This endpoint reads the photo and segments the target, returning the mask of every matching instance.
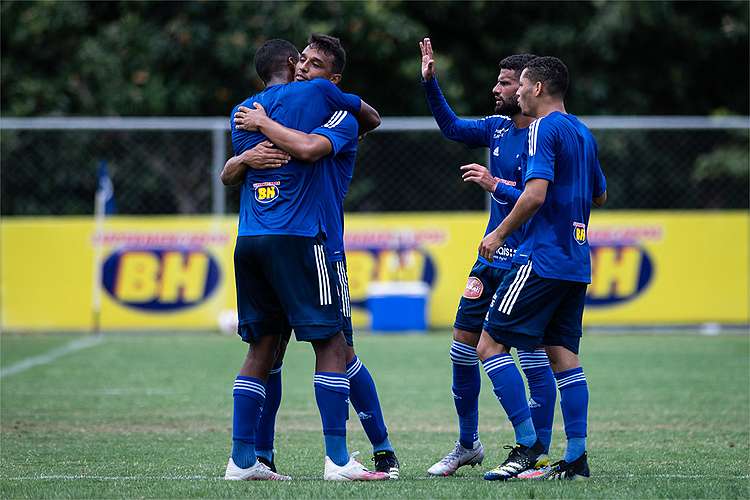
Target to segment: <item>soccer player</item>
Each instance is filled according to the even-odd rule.
[[[510,348],[531,349],[543,344],[549,357],[560,393],[567,443],[564,459],[539,474],[539,478],[572,479],[590,477],[586,451],[588,392],[586,380],[578,358],[586,289],[591,277],[590,251],[587,236],[591,205],[602,206],[606,200],[606,181],[599,163],[596,143],[588,128],[574,116],[566,113],[564,99],[568,86],[568,70],[562,61],[553,57],[539,57],[528,62],[523,70],[517,92],[519,105],[524,115],[537,118],[529,127],[527,159],[524,171],[524,190],[511,211],[497,228],[486,235],[479,245],[479,254],[488,259],[524,224],[524,236],[513,258],[514,268],[505,277],[494,295],[477,349],[478,354],[508,417],[530,421],[522,380],[509,353]],[[542,452],[533,424],[519,432],[516,428],[517,444],[503,463],[484,475],[487,480],[506,480],[532,468]]]
[[[265,396],[266,382],[282,338],[294,329],[297,340],[311,342],[316,355],[315,394],[322,420],[326,454],[325,479],[352,480],[388,479],[388,474],[370,473],[348,455],[346,444],[346,420],[348,412],[349,382],[346,376],[346,343],[341,331],[339,296],[331,285],[338,277],[324,251],[321,230],[324,224],[319,193],[324,187],[321,170],[293,159],[281,168],[270,170],[222,171],[222,181],[232,184],[239,177],[244,178],[241,194],[238,237],[235,249],[235,271],[239,317],[238,334],[251,346],[234,385],[233,446],[224,479],[237,480],[267,479],[282,480],[291,478],[273,472],[255,457],[255,433]],[[259,102],[277,119],[305,131],[311,131],[336,109],[359,114],[366,108],[359,97],[343,93],[329,81],[321,79],[290,83],[300,54],[290,42],[272,39],[257,50],[255,58],[256,72],[266,84],[265,90],[244,101],[243,106]],[[232,143],[236,155],[262,142],[265,138],[261,133],[238,130],[231,121]]]
[[[326,191],[323,195],[327,239],[324,246],[337,272],[339,289],[342,296],[343,331],[347,345],[347,374],[350,384],[350,400],[372,445],[376,471],[388,473],[391,479],[398,479],[399,463],[389,440],[376,388],[371,375],[354,351],[348,281],[343,239],[344,223],[343,202],[353,174],[358,144],[358,125],[355,117],[345,111],[337,111],[323,124],[309,134],[285,127],[268,117],[262,107],[256,110],[240,107],[235,115],[235,123],[238,128],[249,130],[258,129],[284,151],[303,161],[316,162],[313,167],[322,169],[327,179]],[[336,84],[340,83],[346,59],[346,53],[338,39],[330,36],[313,34],[300,57],[295,76],[296,81],[304,81],[316,78],[325,78]],[[263,408],[256,438],[264,447],[255,446],[260,460],[265,461],[273,470],[273,426],[280,401],[280,369],[284,352],[283,348],[276,360],[275,374],[278,397],[272,395],[270,380],[266,392],[267,402],[270,398],[275,404]],[[259,168],[267,168],[269,164],[259,161],[249,164],[260,163]],[[284,157],[278,157],[279,163],[283,162]],[[227,162],[239,161],[236,157]]]
[[[529,54],[512,55],[499,62],[500,73],[492,92],[495,98],[495,115],[477,120],[464,120],[457,117],[445,100],[437,82],[433,52],[430,39],[426,38],[421,43],[423,84],[432,113],[445,137],[474,147],[485,146],[491,150],[490,171],[477,164],[463,166],[465,181],[477,182],[483,173],[488,179],[487,190],[492,193],[490,215],[485,234],[495,229],[509,212],[519,195],[523,180],[521,173],[521,158],[526,142],[528,127],[533,119],[521,113],[515,94],[518,87],[520,73],[526,63],[537,56]],[[478,437],[478,399],[481,385],[476,348],[492,295],[511,267],[511,260],[521,236],[517,233],[508,238],[493,255],[486,258],[480,255],[471,270],[456,316],[450,353],[453,366],[453,379],[452,390],[459,421],[459,439],[451,452],[428,469],[428,474],[436,476],[450,476],[461,466],[481,464],[484,457],[484,449]],[[548,463],[546,454],[550,444],[556,394],[554,378],[544,350],[519,350],[520,361],[529,383],[533,421],[537,428],[545,453],[538,458],[538,467]],[[510,421],[517,427],[522,423],[515,414]]]

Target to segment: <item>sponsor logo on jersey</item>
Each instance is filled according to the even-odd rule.
[[[509,131],[510,127],[503,127],[505,128],[500,128],[496,129],[493,135],[493,139],[497,139],[501,138]]]
[[[463,296],[468,299],[478,299],[482,295],[483,289],[483,284],[481,280],[474,276],[470,276],[467,281],[467,282]]]
[[[205,301],[215,292],[220,281],[220,268],[217,260],[202,248],[157,248],[139,247],[120,249],[111,254],[104,262],[102,270],[102,285],[111,297],[120,304],[132,308],[150,311],[171,311],[192,307]]]
[[[268,181],[270,182],[254,183],[253,186],[255,198],[258,202],[266,204],[272,202],[278,198],[279,192],[280,181]]]
[[[586,225],[582,223],[577,222],[573,222],[573,235],[575,240],[579,245],[583,245],[586,241]]]

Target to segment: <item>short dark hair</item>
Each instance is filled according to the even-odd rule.
[[[543,57],[538,57],[528,62],[525,66],[527,77],[534,82],[541,82],[545,85],[545,89],[553,96],[564,97],[567,91],[569,83],[569,78],[567,66],[560,59],[550,56],[545,56]]]
[[[299,57],[299,51],[291,42],[281,39],[272,39],[267,41],[256,51],[254,61],[256,71],[258,75],[264,83],[268,83],[273,76],[283,73],[287,69],[288,59],[292,58],[296,61]]]
[[[520,77],[522,71],[527,63],[539,56],[532,54],[528,54],[516,54],[505,57],[499,63],[499,68],[511,70],[516,73],[516,77]]]
[[[339,74],[343,73],[346,62],[346,52],[341,43],[339,38],[323,34],[314,33],[309,36],[308,44],[314,48],[318,49],[327,54],[333,56],[333,72]]]

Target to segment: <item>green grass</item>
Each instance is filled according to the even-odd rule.
[[[482,472],[505,458],[502,445],[512,443],[512,431],[484,376],[479,428],[488,454],[484,467],[462,470],[457,478],[425,479],[425,470],[450,449],[456,437],[456,419],[450,392],[449,333],[422,336],[387,337],[363,335],[357,338],[357,350],[376,380],[390,433],[402,465],[402,480],[376,484],[333,484],[322,481],[322,437],[312,387],[313,356],[308,344],[292,343],[284,367],[284,396],[277,427],[277,465],[298,480],[288,483],[238,483],[221,481],[230,447],[231,425],[231,384],[246,350],[238,339],[211,334],[110,334],[102,343],[0,379],[0,498],[47,497],[439,497],[608,498],[615,497],[706,498],[750,498],[750,353],[748,336],[589,336],[584,339],[582,359],[591,390],[589,449],[593,478],[585,483],[491,483],[481,480]],[[71,335],[0,335],[3,368],[72,341]],[[349,422],[349,446],[368,462],[370,447],[355,415]],[[559,410],[553,440],[552,458],[560,457],[565,442]]]

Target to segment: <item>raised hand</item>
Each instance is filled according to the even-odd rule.
[[[267,117],[264,107],[260,104],[254,101],[253,105],[255,109],[251,109],[244,106],[240,106],[234,116],[234,121],[236,128],[248,131],[254,131],[258,130],[260,122]]]
[[[419,44],[421,52],[421,72],[424,80],[429,80],[433,78],[435,74],[435,64],[430,38],[424,38]]]

